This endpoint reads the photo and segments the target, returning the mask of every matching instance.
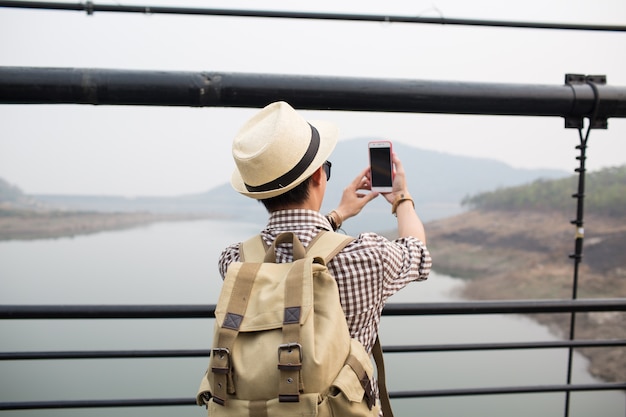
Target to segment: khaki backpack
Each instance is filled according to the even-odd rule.
[[[202,380],[196,398],[197,405],[207,406],[209,416],[321,416],[378,416],[379,409],[373,388],[373,367],[369,356],[360,342],[351,338],[340,302],[337,284],[326,267],[327,262],[354,239],[343,235],[322,230],[305,249],[296,235],[290,232],[279,235],[268,249],[259,235],[241,244],[240,251],[241,262],[234,262],[229,266],[217,304],[213,343],[208,369]],[[384,383],[384,370],[381,366],[382,351],[377,339],[376,345],[378,370],[385,417],[392,416]],[[279,243],[293,243],[293,263],[276,263],[275,249]]]

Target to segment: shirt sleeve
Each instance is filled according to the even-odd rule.
[[[384,262],[385,268],[385,279],[383,285],[386,298],[398,291],[409,283],[415,281],[422,281],[428,279],[432,265],[432,261],[430,253],[424,243],[418,239],[413,237],[405,237],[390,241],[387,245],[387,251],[391,258],[395,258],[395,262]]]
[[[239,249],[240,243],[236,243],[229,246],[223,250],[218,260],[218,266],[219,272],[223,280],[225,278],[228,267],[232,262],[239,261]]]
[[[392,241],[376,233],[362,233],[349,245],[329,262],[328,266],[336,280],[339,288],[341,302],[352,337],[358,338],[369,352],[374,343],[380,320],[380,316],[387,299],[413,281],[421,281],[427,279],[430,272],[431,264],[430,255],[426,247],[420,240],[411,237],[398,239]]]

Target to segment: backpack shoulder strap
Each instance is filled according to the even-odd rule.
[[[307,256],[323,258],[325,263],[327,263],[336,255],[354,240],[354,238],[349,236],[338,233],[322,230],[314,238],[309,244],[306,249]]]
[[[325,264],[354,240],[354,238],[343,234],[322,230],[315,236],[306,249],[307,256],[324,258]],[[264,258],[269,247],[264,241],[261,235],[257,235],[239,244],[239,254],[241,262],[263,262]]]
[[[379,390],[379,396],[384,417],[393,417],[393,413],[388,392],[386,385],[386,380],[384,360],[381,344],[378,335],[377,337],[372,352],[376,364]]]
[[[262,262],[269,247],[264,241],[260,234],[253,237],[241,243],[239,247],[239,254],[241,262]]]
[[[354,240],[352,237],[333,232],[325,231],[321,231],[307,247],[307,256],[322,257],[326,263],[333,257]],[[393,417],[393,413],[387,388],[383,353],[381,344],[378,335],[377,337],[372,352],[376,364],[379,390],[379,395],[384,417]]]

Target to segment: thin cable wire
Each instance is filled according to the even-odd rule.
[[[118,12],[152,14],[169,14],[249,17],[324,20],[399,23],[433,24],[511,28],[565,30],[626,32],[626,26],[618,25],[583,24],[517,21],[509,21],[431,17],[392,15],[333,13],[281,11],[230,9],[199,8],[160,6],[139,6],[96,4],[90,1],[83,3],[34,2],[10,1],[4,0],[0,2],[0,7],[78,11],[85,11],[89,16],[97,12]]]

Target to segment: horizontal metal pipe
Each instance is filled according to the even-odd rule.
[[[215,107],[262,107],[273,101],[284,100],[301,109],[391,112],[536,116],[557,116],[569,118],[585,118],[595,114],[597,118],[626,117],[626,87],[618,87],[605,84],[571,83],[550,85],[431,81],[419,80],[237,73],[199,72],[179,72],[69,68],[0,67],[0,104],[70,104]]]
[[[551,313],[589,312],[608,311],[626,311],[626,298],[614,298],[610,299],[578,299],[574,300],[560,299],[534,300],[486,301],[452,302],[428,303],[391,303],[386,305],[383,311],[383,315],[396,316],[427,315],[466,315],[489,314],[518,314]]]
[[[465,344],[412,345],[383,346],[383,352],[388,353],[409,353],[467,351],[510,350],[541,349],[599,347],[617,347],[626,346],[626,339],[609,339],[607,340],[587,340],[535,342],[487,343]],[[0,360],[37,360],[82,359],[116,359],[139,358],[177,358],[200,357],[210,357],[210,349],[186,349],[184,350],[166,350],[92,351],[43,351],[21,352],[0,352]]]
[[[0,352],[0,360],[54,360],[77,359],[118,359],[141,358],[176,358],[199,357],[210,357],[210,349],[200,349],[196,350],[189,349],[185,350],[150,350],[90,351],[62,351]]]
[[[544,342],[521,342],[499,343],[448,344],[426,345],[407,345],[383,346],[384,353],[409,353],[432,352],[474,351],[503,350],[549,349],[573,348],[606,347],[617,347],[626,346],[626,339],[608,339],[606,340],[563,340]]]
[[[500,394],[538,393],[555,392],[592,391],[613,391],[626,389],[626,383],[600,383],[594,384],[548,385],[504,387],[469,388],[455,389],[398,391],[389,393],[390,398],[409,398],[455,396],[495,395]],[[193,398],[165,398],[161,399],[95,400],[48,401],[0,402],[0,410],[53,409],[86,408],[137,407],[160,406],[187,406],[196,404]]]
[[[121,319],[171,319],[214,318],[215,305],[205,305],[4,305],[0,306],[0,319]]]
[[[622,390],[626,389],[626,383],[600,383],[596,384],[574,384],[552,385],[523,386],[501,387],[471,388],[454,389],[426,390],[398,391],[389,393],[390,398],[410,398],[431,397],[454,396],[467,396],[486,395],[509,394],[539,393],[556,392],[593,391],[605,391]]]
[[[569,300],[565,299],[502,301],[470,301],[427,303],[388,303],[383,310],[383,316],[444,315],[516,314],[552,313],[626,311],[626,298],[612,298],[610,299],[583,299]],[[215,305],[205,305],[0,305],[0,319],[131,319],[214,318]]]
[[[582,24],[547,22],[513,21],[504,21],[477,19],[467,19],[436,17],[429,17],[394,15],[339,13],[303,12],[260,10],[222,9],[160,6],[107,4],[96,4],[92,2],[68,4],[69,3],[45,2],[0,1],[0,7],[59,10],[80,11],[90,14],[97,12],[117,12],[151,14],[168,14],[218,16],[301,19],[373,22],[434,24],[451,25],[494,27],[572,30],[601,31],[626,31],[626,26],[618,25]]]
[[[35,401],[13,402],[0,402],[0,410],[14,410],[57,409],[95,408],[132,407],[149,407],[172,406],[183,406],[196,405],[195,399],[189,398],[155,398],[153,399],[128,399],[94,400],[71,400],[49,401]]]

